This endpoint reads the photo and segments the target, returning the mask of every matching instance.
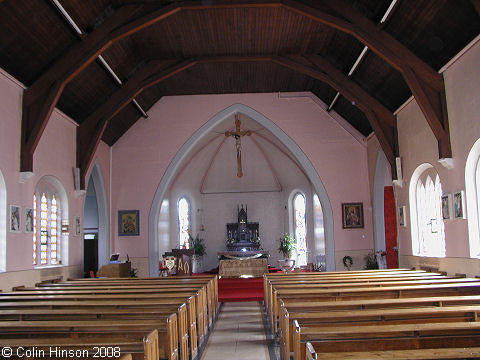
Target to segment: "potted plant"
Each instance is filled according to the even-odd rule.
[[[194,239],[189,233],[190,248],[194,250],[194,254],[192,257],[192,272],[197,273],[199,273],[203,271],[202,257],[207,254],[206,253],[206,248],[204,243],[204,239],[200,238],[198,233]]]
[[[280,237],[279,242],[279,249],[278,247],[279,252],[283,254],[284,258],[283,260],[279,260],[280,267],[286,270],[293,268],[295,264],[295,260],[289,259],[292,255],[293,250],[296,249],[296,239],[287,232]]]
[[[364,268],[366,270],[372,270],[377,269],[379,268],[375,254],[373,251],[371,251],[364,257],[366,264]]]

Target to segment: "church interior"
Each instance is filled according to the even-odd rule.
[[[282,276],[295,276],[303,284],[317,276],[337,281],[335,274],[360,282],[368,268],[383,276],[403,276],[422,281],[443,281],[466,278],[474,283],[480,272],[480,0],[259,0],[193,1],[169,0],[0,0],[0,303],[21,286],[34,294],[39,284],[74,278],[87,292],[87,282],[126,276],[138,279],[137,291],[155,291],[186,274],[184,287],[205,294],[196,316],[196,333],[184,334],[191,340],[165,352],[166,359],[218,358],[202,349],[218,336],[209,332],[217,320],[226,320],[231,312],[251,311],[265,317],[265,336],[279,336],[278,348],[252,353],[252,359],[277,359],[305,359],[305,344],[302,337],[302,357],[294,352],[275,300],[266,283],[282,292]],[[265,308],[230,304],[219,315],[218,286],[227,286],[226,278],[265,276],[260,293]],[[306,297],[310,285],[297,285]],[[249,359],[247,347],[238,358]],[[292,239],[288,252],[280,249]]]

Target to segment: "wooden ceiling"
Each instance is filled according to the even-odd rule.
[[[397,0],[385,22],[380,21],[392,4],[392,0],[203,0],[179,1],[145,0],[0,0],[0,66],[27,86],[24,97],[23,112],[21,170],[33,171],[33,153],[51,112],[55,106],[79,123],[77,165],[85,172],[100,138],[111,146],[143,115],[132,99],[148,114],[149,108],[164,95],[311,91],[365,135],[375,131],[390,162],[398,153],[394,113],[413,93],[439,142],[440,157],[449,157],[448,121],[445,108],[443,80],[437,71],[480,33],[480,0]],[[353,74],[347,75],[366,45],[368,49]],[[58,8],[59,3],[78,27],[77,32]],[[108,72],[99,55],[117,75],[121,85]]]

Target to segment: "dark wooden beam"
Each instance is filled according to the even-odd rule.
[[[187,60],[179,63],[167,69],[162,70],[162,62],[150,62],[141,70],[130,79],[103,104],[83,122],[77,129],[77,165],[80,169],[80,183],[81,189],[85,189],[86,181],[85,176],[92,161],[106,127],[110,120],[124,108],[130,101],[144,90],[178,73],[187,69],[196,64],[196,60]]]
[[[64,87],[99,55],[115,42],[184,10],[195,10],[219,8],[282,7],[351,34],[403,73],[411,71],[406,77],[407,83],[414,94],[426,94],[417,102],[423,102],[421,110],[428,109],[425,115],[431,127],[438,129],[443,127],[444,134],[435,133],[440,142],[449,134],[444,132],[448,127],[448,118],[438,116],[447,113],[438,108],[438,99],[444,104],[443,78],[396,40],[341,0],[330,1],[324,0],[320,3],[326,7],[321,10],[290,0],[248,0],[218,1],[212,0],[207,2],[185,2],[179,1],[166,6],[154,2],[125,4],[81,42],[74,46],[27,89],[24,94],[22,124],[21,162],[20,167],[21,171],[33,171],[33,154],[49,118]],[[442,146],[440,157],[449,157],[449,146]],[[432,93],[437,95],[434,100],[430,97]],[[412,80],[413,76],[419,80]]]
[[[342,0],[329,1],[325,0],[320,3],[323,7],[319,9],[291,0],[283,0],[285,7],[304,16],[325,24],[352,35],[396,69],[401,72],[439,143],[439,158],[451,157],[451,150],[448,120],[448,116],[442,105],[446,102],[443,77],[419,58],[405,46],[368,19]]]
[[[316,67],[308,66],[298,61],[295,61],[285,57],[273,57],[271,61],[326,83],[338,91],[350,101],[354,102],[357,107],[365,113],[373,129],[392,168],[392,172],[396,175],[395,157],[398,156],[398,144],[396,134],[396,120],[393,114],[359,86],[332,65],[319,56],[309,56],[308,58]]]
[[[480,0],[471,0],[472,4],[476,10],[480,17]]]

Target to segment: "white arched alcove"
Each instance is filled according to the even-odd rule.
[[[6,186],[1,170],[0,172],[0,272],[6,271],[6,252],[7,248],[6,244],[7,214],[7,201]]]
[[[480,258],[480,231],[479,214],[480,194],[478,193],[480,181],[480,139],[478,139],[472,147],[467,158],[465,170],[466,202],[467,209],[468,227],[470,251],[470,257],[475,258]]]
[[[375,251],[382,251],[386,250],[385,237],[384,205],[384,187],[392,184],[386,184],[386,173],[391,171],[390,165],[383,151],[379,149],[377,156],[374,176],[373,199],[373,214],[374,236]]]
[[[89,173],[87,173],[87,184],[92,181],[95,188],[96,198],[98,210],[98,264],[99,268],[103,265],[107,264],[110,257],[109,227],[108,224],[108,205],[106,192],[101,169],[98,163],[98,159],[96,159],[90,169]],[[85,208],[85,198],[84,200],[84,210]],[[83,248],[83,241],[82,246]]]
[[[160,258],[158,242],[158,223],[162,202],[166,192],[179,169],[181,169],[183,163],[187,158],[189,153],[201,139],[226,118],[237,113],[241,113],[251,118],[273,134],[293,155],[302,167],[305,173],[310,180],[316,193],[317,193],[323,210],[325,229],[326,265],[328,271],[335,271],[334,253],[333,214],[332,208],[326,191],[318,174],[308,158],[296,143],[273,122],[260,113],[245,105],[241,104],[233,104],[215,115],[194,133],[184,144],[178,151],[166,170],[157,188],[149,214],[149,271],[151,276],[158,276],[158,263]]]

